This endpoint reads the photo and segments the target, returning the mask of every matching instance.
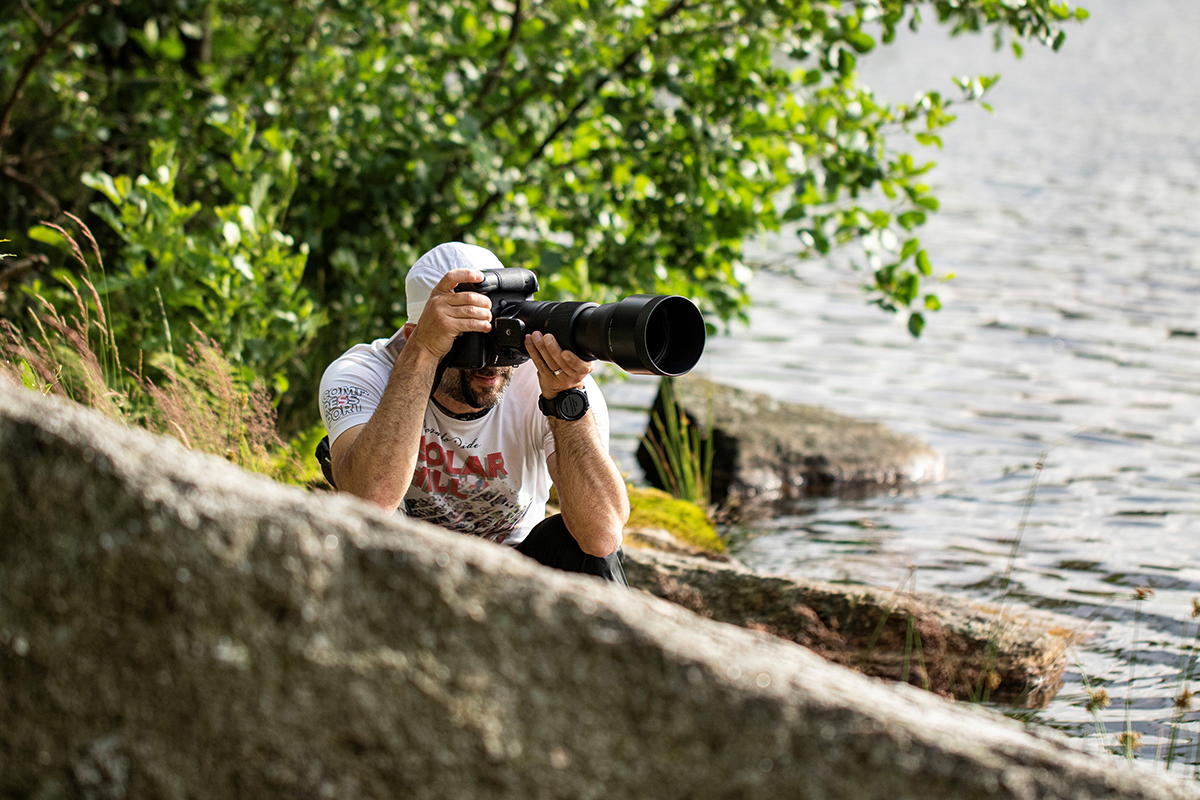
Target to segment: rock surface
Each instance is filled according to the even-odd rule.
[[[731,559],[663,543],[645,530],[628,537],[625,566],[630,585],[716,620],[764,632],[804,645],[823,657],[869,675],[911,683],[944,696],[965,700],[986,700],[1028,708],[1043,708],[1061,688],[1068,646],[1080,640],[1079,621],[1026,608],[998,607],[931,593],[894,592],[868,587],[834,585],[755,573]]]
[[[860,421],[822,408],[779,401],[771,397],[717,384],[696,375],[687,375],[673,381],[675,396],[693,424],[713,429],[714,452],[712,474],[712,501],[739,516],[752,516],[805,496],[864,495],[884,489],[941,479],[945,469],[943,458],[920,439],[891,431],[881,424]],[[647,447],[642,443],[636,456],[649,482],[663,489]],[[662,414],[663,400],[661,388],[653,408]],[[652,423],[647,430],[648,437],[657,438]]]
[[[1054,734],[1034,735],[991,711],[948,703],[926,692],[870,680],[775,638],[706,620],[671,604],[582,577],[554,573],[501,547],[387,516],[348,498],[310,495],[251,476],[229,465],[0,381],[0,797],[7,798],[597,798],[854,798],[1196,798],[1196,787],[1092,754]]]

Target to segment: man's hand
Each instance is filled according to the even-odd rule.
[[[526,336],[525,341],[526,348],[538,371],[538,377],[542,395],[548,399],[552,399],[559,393],[571,388],[582,388],[584,378],[593,371],[594,362],[585,361],[569,351],[562,349],[553,335],[536,332]]]
[[[479,270],[468,268],[458,268],[446,273],[432,291],[410,340],[406,346],[416,346],[439,360],[448,353],[458,335],[467,332],[487,332],[491,330],[491,301],[487,296],[473,292],[455,292],[455,287],[461,283],[478,283],[485,277]]]

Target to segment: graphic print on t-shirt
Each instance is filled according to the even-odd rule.
[[[510,481],[502,452],[483,453],[476,439],[468,442],[427,427],[421,438],[412,484],[404,502],[405,514],[448,529],[479,535],[496,542],[503,542],[519,526],[531,503],[519,504],[517,487]]]
[[[343,417],[362,412],[362,398],[369,395],[364,389],[351,386],[335,386],[327,389],[322,393],[321,401],[325,415],[325,419],[329,422],[335,422]]]

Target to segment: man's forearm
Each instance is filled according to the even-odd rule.
[[[601,441],[592,412],[588,412],[582,419],[571,421],[552,418],[550,424],[555,440],[556,481],[563,517],[568,529],[585,552],[602,557],[614,552],[621,543],[622,532],[629,515],[628,499],[623,478]]]
[[[397,359],[383,396],[373,415],[335,467],[335,478],[339,488],[390,510],[398,507],[410,485],[415,468],[424,416],[438,362],[417,347],[405,347]]]

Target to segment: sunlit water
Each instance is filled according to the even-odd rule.
[[[918,342],[910,339],[901,322],[866,306],[855,275],[843,265],[793,262],[787,237],[755,245],[754,257],[796,269],[796,279],[766,273],[755,279],[751,326],[712,341],[698,370],[724,383],[885,423],[929,441],[948,461],[947,480],[907,494],[851,502],[815,501],[807,513],[763,524],[738,555],[761,571],[893,587],[914,571],[909,587],[996,599],[1012,560],[1012,591],[1029,604],[1070,615],[1094,634],[1057,698],[1037,719],[1114,749],[1128,718],[1145,745],[1138,755],[1165,763],[1181,667],[1195,634],[1192,600],[1200,595],[1200,82],[1200,4],[1189,0],[1090,0],[1091,21],[1075,29],[1058,55],[1033,45],[1021,62],[977,39],[949,40],[935,29],[863,58],[866,82],[888,99],[907,100],[918,87],[954,92],[949,75],[1004,73],[993,95],[994,115],[968,108],[946,133],[944,151],[925,151],[940,164],[931,177],[943,209],[920,234],[939,271],[958,275],[937,289],[945,305]],[[616,408],[614,450],[627,470],[638,472],[631,454],[646,415]],[[1194,774],[1200,715],[1188,712],[1177,740],[1176,770]],[[1103,737],[1086,708],[1082,675],[1107,689],[1114,706],[1101,713]],[[647,405],[654,387],[638,379],[609,392],[617,406]],[[1015,561],[1012,547],[1040,457],[1049,451]],[[1131,596],[1142,585],[1155,591],[1139,605]]]

